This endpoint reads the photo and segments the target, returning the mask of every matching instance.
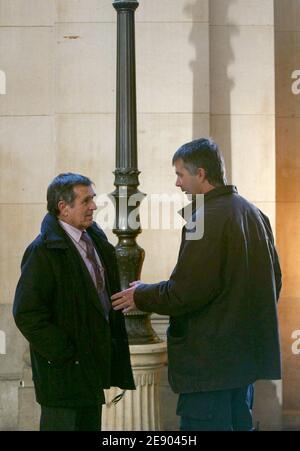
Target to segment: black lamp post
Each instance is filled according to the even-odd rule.
[[[130,282],[140,279],[141,270],[145,254],[144,250],[136,244],[136,237],[141,231],[139,215],[136,215],[136,227],[132,226],[130,219],[134,210],[138,212],[139,204],[145,195],[138,190],[139,182],[139,172],[137,162],[137,129],[136,96],[135,39],[135,23],[134,14],[138,4],[138,0],[114,0],[113,5],[117,12],[117,88],[116,119],[116,151],[115,190],[112,194],[115,200],[116,210],[116,225],[113,231],[118,237],[119,241],[116,247],[117,256],[120,273],[122,290],[128,288]],[[155,343],[160,341],[151,327],[150,315],[139,311],[126,314],[126,326],[130,344],[140,344]],[[129,200],[132,196],[139,201],[131,207]]]

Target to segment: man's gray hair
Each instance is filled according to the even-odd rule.
[[[47,208],[50,213],[57,217],[59,214],[58,204],[61,200],[65,201],[67,205],[73,206],[74,202],[76,196],[73,189],[77,185],[91,186],[93,183],[89,178],[79,174],[71,173],[62,173],[55,177],[48,187],[47,192]]]
[[[218,146],[211,138],[201,138],[182,145],[175,153],[172,160],[173,166],[175,162],[180,159],[183,161],[185,167],[192,175],[196,175],[198,169],[202,168],[205,170],[206,178],[211,185],[216,186],[225,185],[227,184],[225,172],[225,166],[224,161]]]

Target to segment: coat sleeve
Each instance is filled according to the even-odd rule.
[[[275,246],[273,233],[272,230],[270,222],[267,216],[260,211],[261,215],[263,219],[270,244],[270,251],[272,259],[273,266],[275,278],[276,290],[276,294],[277,300],[278,302],[279,298],[282,286],[282,276],[279,259],[277,251]]]
[[[75,353],[74,347],[66,333],[60,328],[54,324],[51,312],[51,303],[53,299],[55,286],[54,279],[49,262],[40,248],[31,245],[26,251],[23,258],[21,266],[21,275],[16,290],[13,308],[13,314],[17,327],[29,342],[33,349],[49,361],[59,364],[62,364],[72,358]]]
[[[222,236],[218,236],[217,231],[211,229],[204,233],[202,239],[186,241],[183,243],[177,264],[169,280],[155,284],[148,285],[143,283],[137,287],[134,294],[134,300],[137,308],[143,311],[152,312],[165,315],[177,316],[196,311],[201,309],[214,300],[219,293],[221,256],[222,250]]]

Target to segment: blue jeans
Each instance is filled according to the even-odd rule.
[[[181,415],[180,426],[181,431],[253,431],[252,420],[252,411],[254,390],[252,385],[249,386],[225,390],[180,394],[177,407],[177,415]]]

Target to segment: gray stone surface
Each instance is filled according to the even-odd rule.
[[[253,418],[254,427],[255,427],[262,431],[281,431],[283,427],[282,422],[282,395],[281,391],[282,389],[280,381],[259,381],[255,383],[254,401]]]
[[[18,422],[18,393],[19,381],[6,381],[0,380],[0,431],[13,431],[17,430]]]
[[[3,331],[5,335],[5,348],[6,354],[0,354],[0,380],[16,378],[20,378],[22,374],[24,364],[23,357],[27,345],[26,341],[16,327],[14,321],[12,314],[12,304],[0,304],[0,331]]]
[[[21,387],[20,386],[18,395],[19,403],[19,407],[18,424],[17,429],[20,431],[39,431],[40,409],[39,405],[35,399],[35,395],[33,385],[29,383],[27,386]]]
[[[19,380],[0,380],[0,431],[12,431],[17,430],[18,418],[18,394]]]
[[[0,431],[6,431],[17,430],[18,426],[18,393],[24,365],[23,356],[27,345],[25,340],[16,328],[12,315],[12,306],[9,304],[0,304],[0,325],[1,337],[5,336],[5,343],[2,339],[2,344],[0,356]]]

